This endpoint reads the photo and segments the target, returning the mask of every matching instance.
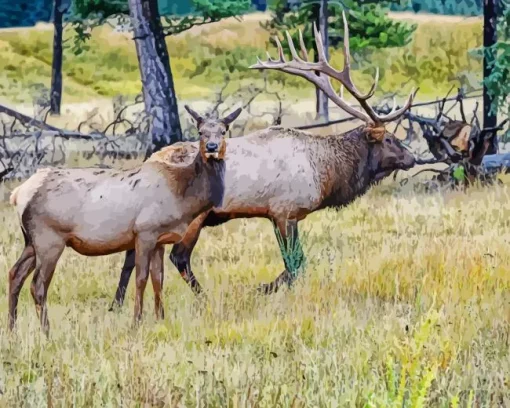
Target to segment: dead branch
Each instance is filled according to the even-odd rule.
[[[88,159],[96,156],[102,165],[106,158],[114,159],[135,159],[146,151],[150,124],[146,114],[142,112],[135,116],[134,121],[126,118],[125,113],[128,107],[136,105],[138,101],[131,105],[127,105],[121,100],[122,106],[114,106],[115,116],[112,122],[106,125],[103,130],[94,130],[87,134],[80,131],[71,131],[57,128],[5,107],[1,111],[9,117],[9,121],[2,117],[1,126],[4,132],[0,139],[0,162],[5,170],[2,179],[20,179],[28,177],[42,165],[52,166],[65,164],[70,154],[78,154]],[[117,136],[117,128],[121,123],[126,132]],[[86,125],[90,128],[90,123],[82,122],[79,127]],[[94,118],[94,114],[88,116],[89,121]],[[111,130],[113,130],[113,135],[107,135]]]
[[[7,175],[13,171],[15,169],[11,167],[8,167],[6,168],[0,172],[0,181],[2,181],[6,175]]]
[[[0,104],[0,113],[4,113],[15,118],[27,126],[35,126],[41,129],[55,131],[60,131],[60,129],[54,127],[36,119],[23,114]]]

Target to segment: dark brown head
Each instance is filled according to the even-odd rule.
[[[223,160],[226,152],[226,143],[225,138],[230,124],[238,117],[242,110],[242,108],[237,109],[224,118],[220,119],[205,118],[201,116],[196,112],[192,110],[189,106],[185,105],[185,108],[196,122],[196,126],[198,130],[200,138],[200,152],[204,162],[211,160]]]
[[[369,148],[368,163],[371,175],[376,180],[381,179],[395,170],[407,170],[411,168],[415,165],[415,157],[404,145],[404,144],[391,133],[387,132],[384,127],[374,128],[365,128],[365,136],[369,144]]]

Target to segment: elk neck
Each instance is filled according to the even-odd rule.
[[[165,177],[168,186],[175,195],[186,200],[188,208],[194,213],[198,214],[214,206],[221,206],[223,200],[225,164],[223,161],[211,160],[205,161],[196,145],[191,147],[186,145],[181,146],[176,144],[160,151],[154,155],[141,166],[152,166]],[[190,152],[193,152],[193,159],[187,162]]]
[[[195,201],[199,207],[198,214],[213,207],[221,207],[223,200],[224,192],[225,162],[222,160],[215,160],[213,159],[205,160],[201,154],[197,154],[191,167],[192,175],[188,180],[186,187],[183,192],[183,197]]]
[[[224,194],[225,190],[225,164],[224,160],[218,160],[210,159],[205,162],[201,160],[202,167],[204,168],[206,177],[205,176],[205,180],[207,185],[206,190],[209,193],[208,200],[211,201],[214,207],[221,207],[223,203]]]
[[[341,136],[333,135],[317,139],[318,145],[313,160],[315,160],[322,194],[322,199],[318,209],[333,207],[338,208],[348,205],[358,197],[366,193],[376,176],[376,169],[371,168],[371,157],[374,144],[368,141],[363,125]]]

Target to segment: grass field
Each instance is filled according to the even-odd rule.
[[[238,220],[203,231],[191,264],[206,290],[206,298],[197,301],[167,259],[164,297],[167,318],[161,323],[153,318],[152,288],[148,285],[144,324],[137,330],[131,329],[134,290],[131,282],[126,306],[119,312],[106,311],[115,290],[123,258],[121,254],[95,258],[82,257],[69,250],[64,253],[49,291],[50,339],[42,338],[27,283],[21,294],[18,330],[12,336],[6,330],[7,296],[0,297],[0,406],[22,406],[85,407],[96,406],[333,407],[337,406],[376,407],[477,407],[508,406],[510,399],[509,321],[510,317],[509,188],[504,186],[441,195],[419,195],[410,189],[398,191],[387,181],[343,211],[326,210],[313,214],[302,223],[301,234],[309,262],[304,277],[291,289],[266,298],[253,292],[257,283],[274,278],[283,268],[270,224],[262,220]],[[13,208],[2,206],[0,292],[7,293],[7,272],[22,251],[22,238]]]
[[[7,273],[22,251],[23,239],[14,209],[5,202],[0,204],[0,330],[0,407],[345,407],[479,407],[510,406],[510,251],[510,189],[507,178],[501,186],[426,196],[388,180],[342,211],[325,210],[311,215],[299,225],[308,264],[304,275],[293,288],[265,298],[254,291],[258,283],[273,280],[284,268],[270,222],[262,220],[238,220],[202,231],[191,264],[207,295],[197,300],[167,258],[164,293],[165,321],[154,319],[152,287],[147,286],[144,323],[136,330],[132,328],[134,288],[131,281],[125,306],[117,312],[107,312],[119,278],[124,254],[87,259],[68,249],[61,258],[49,291],[50,338],[41,335],[27,281],[20,297],[18,327],[12,334],[7,331]],[[480,78],[481,62],[467,52],[481,44],[481,19],[432,18],[395,13],[395,17],[419,23],[413,42],[405,48],[375,51],[370,57],[371,63],[360,66],[355,78],[365,88],[376,65],[382,68],[380,95],[397,89],[403,93],[420,84],[420,98],[439,97],[460,78]],[[234,63],[233,87],[244,81],[258,83],[260,73],[243,70],[264,52],[269,37],[258,25],[263,16],[253,14],[242,23],[230,20],[196,29],[168,40],[180,106],[187,100],[207,100],[223,84],[224,71]],[[133,42],[127,34],[115,33],[106,27],[94,31],[90,50],[77,57],[66,51],[64,66],[64,110],[71,109],[60,119],[50,118],[51,123],[72,129],[94,107],[109,116],[112,97],[121,93],[131,97],[141,90]],[[43,25],[34,29],[0,30],[0,102],[29,109],[33,96],[50,82],[52,30]],[[292,98],[311,97],[314,88],[298,79],[289,79],[287,92]],[[0,188],[0,198],[8,196],[12,184]],[[333,64],[342,64],[339,52],[332,52]],[[313,106],[313,102],[304,102],[302,109]]]

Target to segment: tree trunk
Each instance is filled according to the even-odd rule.
[[[151,135],[152,147],[148,149],[146,157],[166,146],[182,140],[182,132],[179,119],[176,95],[170,66],[170,62],[156,0],[129,0],[130,15],[134,31],[134,36],[143,90],[145,109],[152,117]]]
[[[320,32],[325,51],[325,56],[329,61],[329,47],[328,24],[328,0],[320,0],[320,4],[315,5],[316,23]],[[328,104],[329,100],[326,94],[318,88],[316,86],[316,119],[325,121],[329,121],[329,111]],[[314,59],[317,61],[317,52]]]
[[[53,54],[52,63],[52,71],[50,97],[50,111],[52,114],[59,115],[61,107],[62,87],[62,68],[63,50],[62,45],[63,27],[62,23],[63,19],[63,15],[65,11],[63,7],[62,0],[54,0],[53,6],[54,22]]]
[[[487,48],[496,44],[497,40],[497,17],[496,12],[497,8],[497,0],[484,0],[484,20],[483,41],[484,51],[483,74],[484,80],[490,76],[492,72],[492,69],[490,65],[493,60],[493,56],[487,55]],[[497,112],[490,113],[492,105],[494,102],[490,96],[485,82],[484,81],[483,90],[483,103],[484,107],[483,124],[483,128],[496,127],[497,125]],[[498,145],[497,134],[494,133],[488,150],[486,154],[496,154],[498,151]]]

